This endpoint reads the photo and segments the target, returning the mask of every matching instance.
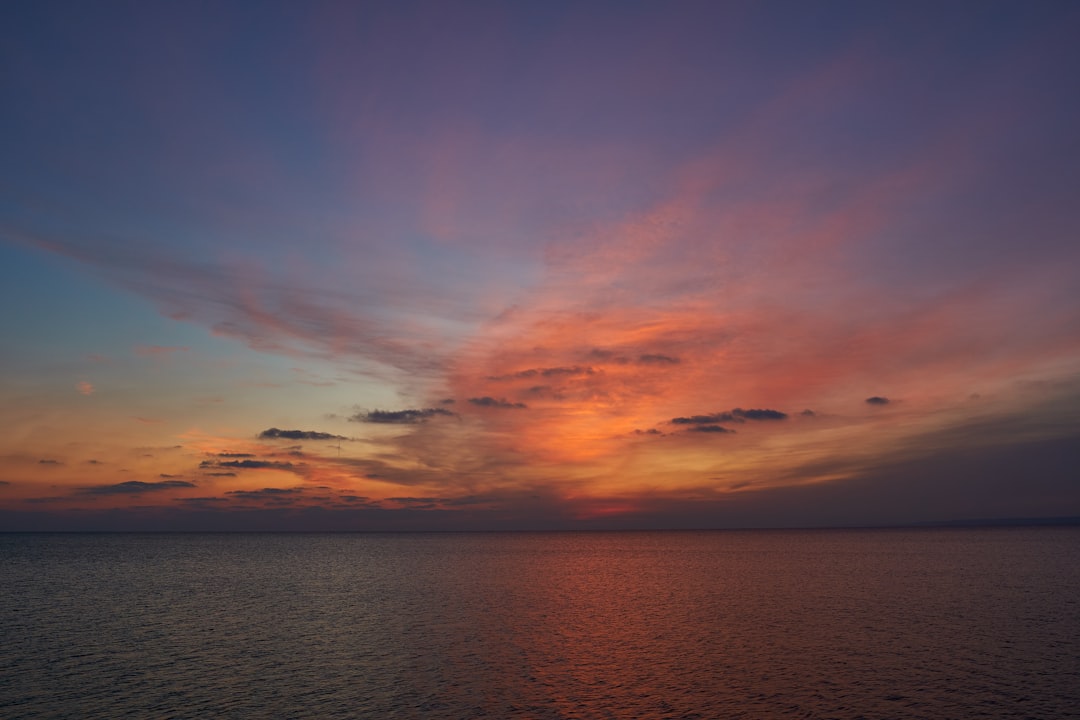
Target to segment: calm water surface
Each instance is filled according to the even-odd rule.
[[[0,718],[1078,718],[1080,715],[1080,529],[1032,529],[481,534],[0,535]]]

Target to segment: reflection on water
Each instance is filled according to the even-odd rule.
[[[1080,717],[1080,531],[1073,529],[532,534],[326,535],[0,535],[0,636],[0,717],[150,717],[703,718]]]

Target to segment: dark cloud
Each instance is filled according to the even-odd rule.
[[[212,472],[207,474],[208,476],[215,477],[235,477],[238,475],[234,472]]]
[[[442,400],[441,399],[440,404],[444,405],[448,405],[453,404],[456,402],[454,398],[446,398]]]
[[[600,362],[619,364],[623,365],[633,363],[645,365],[672,365],[681,363],[681,358],[661,353],[641,353],[635,359],[627,355],[600,348],[594,348],[588,353],[588,357]]]
[[[343,436],[322,432],[314,431],[292,430],[284,430],[276,428],[270,428],[261,432],[258,436],[261,439],[279,439],[302,440],[343,440],[348,439]]]
[[[874,396],[866,398],[865,403],[873,405],[885,405],[890,403],[889,398],[880,396]]]
[[[623,355],[619,355],[613,351],[599,348],[593,348],[587,356],[603,362],[611,362],[619,364],[625,364],[631,361],[629,358]]]
[[[168,474],[162,473],[158,476],[164,479],[173,479],[179,477],[179,476]]]
[[[209,468],[213,467],[222,468],[255,469],[273,469],[292,470],[295,466],[290,462],[267,461],[261,460],[246,460],[220,461],[215,461],[207,460],[200,463],[200,468]]]
[[[115,484],[89,487],[80,490],[78,494],[91,495],[141,494],[173,489],[196,487],[194,483],[188,481],[171,479],[157,482],[129,481]]]
[[[810,409],[805,409],[799,413],[803,416],[810,417],[816,416],[816,412]]]
[[[225,495],[247,499],[256,499],[279,498],[301,494],[303,492],[302,488],[264,488],[260,490],[239,490],[226,492]]]
[[[646,430],[636,429],[633,432],[633,434],[638,435],[663,435],[663,433],[656,428],[651,428]]]
[[[256,456],[251,453],[240,453],[223,452],[215,454],[217,457],[236,458],[252,458]]]
[[[788,417],[786,413],[780,411],[769,409],[752,409],[744,410],[740,408],[736,408],[730,412],[737,418],[759,421],[760,420],[782,420]]]
[[[536,369],[526,370],[498,376],[487,376],[486,380],[497,381],[525,378],[529,378],[537,376],[540,372]]]
[[[721,412],[705,415],[697,415],[672,418],[671,422],[674,424],[689,425],[712,424],[723,422],[733,422],[737,420],[732,413],[726,412]]]
[[[502,398],[498,399],[488,396],[483,397],[469,398],[468,402],[481,407],[517,409],[524,409],[528,407],[525,404],[520,402],[512,402]]]
[[[638,357],[638,362],[644,364],[677,364],[681,362],[679,358],[661,354],[643,354]]]
[[[11,484],[9,481],[6,481],[0,480],[0,485],[7,486]]]
[[[695,425],[712,424],[726,422],[735,422],[739,423],[747,421],[785,420],[788,416],[785,412],[769,409],[748,409],[736,408],[732,411],[672,418],[672,424]]]
[[[63,465],[63,462],[55,459],[41,459],[37,462],[40,464],[47,465]]]
[[[722,426],[709,424],[710,425],[699,425],[689,428],[689,431],[695,432],[712,433],[735,433],[735,431]]]
[[[596,370],[594,368],[586,366],[568,366],[564,367],[534,368],[497,376],[488,376],[487,379],[493,381],[499,381],[537,377],[550,377],[571,376],[590,375],[595,374]]]
[[[425,408],[421,409],[409,409],[397,411],[374,410],[369,412],[359,412],[348,419],[354,422],[363,422],[381,424],[414,424],[436,416],[454,416],[452,412],[443,408]]]
[[[86,464],[90,464],[95,465],[104,464],[100,461],[95,459],[91,459],[86,461]]]

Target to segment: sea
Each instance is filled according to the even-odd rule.
[[[1080,528],[1076,527],[670,532],[313,534],[0,534],[0,718],[375,718],[379,719],[794,718],[1080,718]]]

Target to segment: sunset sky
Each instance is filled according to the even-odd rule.
[[[0,529],[527,529],[866,525],[987,518],[1080,516],[1080,3],[1070,2],[623,2],[377,2],[371,3],[7,2],[0,17]]]

